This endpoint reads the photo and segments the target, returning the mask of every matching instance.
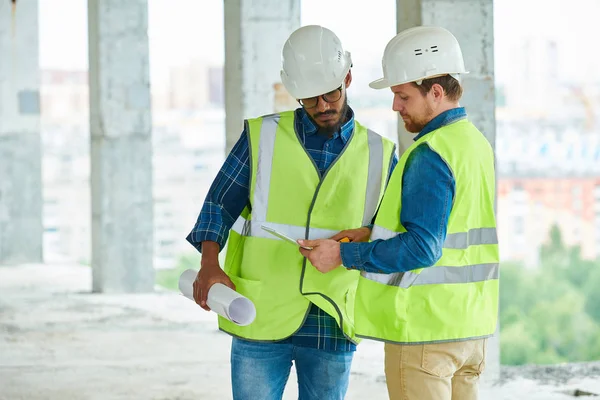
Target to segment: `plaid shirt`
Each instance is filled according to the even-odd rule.
[[[249,146],[247,133],[244,129],[240,138],[233,148],[210,188],[196,223],[186,240],[201,252],[201,241],[216,241],[223,248],[227,240],[229,231],[245,206],[249,203],[249,191],[250,171]],[[327,169],[342,151],[354,131],[354,112],[349,108],[347,122],[331,138],[317,134],[317,128],[302,108],[298,108],[295,112],[296,129],[303,144],[322,174]],[[290,343],[299,346],[335,351],[354,351],[356,346],[344,336],[335,319],[313,304],[310,308],[303,326],[293,335],[280,343]],[[394,157],[390,174],[397,161]]]

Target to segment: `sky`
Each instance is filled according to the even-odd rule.
[[[559,74],[570,79],[583,81],[591,76],[600,82],[600,58],[593,51],[597,46],[594,32],[597,28],[597,17],[600,13],[600,0],[495,0],[494,16],[496,80],[502,82],[519,73],[519,60],[515,60],[515,46],[519,46],[524,38],[537,38],[556,41],[559,49]],[[165,82],[171,67],[184,64],[192,58],[205,59],[209,64],[221,65],[224,59],[223,28],[223,0],[149,0],[149,35],[152,79],[154,83]],[[351,51],[355,62],[379,63],[385,45],[395,32],[395,0],[302,0],[301,24],[321,24],[330,28],[340,37],[345,48]],[[40,44],[40,61],[42,68],[87,69],[87,0],[39,0]]]

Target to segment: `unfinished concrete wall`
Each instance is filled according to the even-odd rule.
[[[462,84],[464,88],[464,95],[460,102],[466,108],[469,118],[485,135],[494,148],[495,146],[496,121],[495,115],[494,58],[493,18],[493,0],[396,0],[397,8],[397,32],[419,25],[434,25],[441,26],[449,30],[457,37],[462,49],[466,68],[470,73],[462,76]],[[500,361],[498,334],[488,342],[487,368],[484,378],[487,383],[498,380]],[[401,153],[411,144],[413,135],[406,132],[400,119],[398,126]]]
[[[42,244],[43,242],[41,156],[38,42],[38,0],[20,0],[13,5],[9,0],[0,1],[0,264],[13,264],[41,262],[43,257]]]
[[[148,33],[148,13],[146,0],[88,0],[90,111],[92,216],[92,250],[93,290],[97,292],[137,292],[152,291],[154,283],[153,254],[153,215],[151,122]]]
[[[281,54],[284,42],[291,33],[300,26],[300,18],[301,0],[224,0],[225,30],[225,99],[226,121],[226,148],[227,154],[238,139],[243,128],[243,119],[254,117],[275,112],[276,84],[280,82]]]

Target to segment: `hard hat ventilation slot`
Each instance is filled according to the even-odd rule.
[[[342,52],[340,51],[338,51],[338,61],[341,61],[342,57]]]
[[[431,51],[434,52],[438,52],[438,46],[431,46]]]
[[[422,54],[422,49],[415,49],[414,52],[415,50],[415,55],[422,55],[423,53]]]

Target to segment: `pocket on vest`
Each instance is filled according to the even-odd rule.
[[[229,277],[236,287],[236,292],[246,297],[254,303],[255,307],[258,306],[257,302],[259,301],[262,288],[262,283],[259,281],[251,280],[243,278],[233,275],[229,275]]]

